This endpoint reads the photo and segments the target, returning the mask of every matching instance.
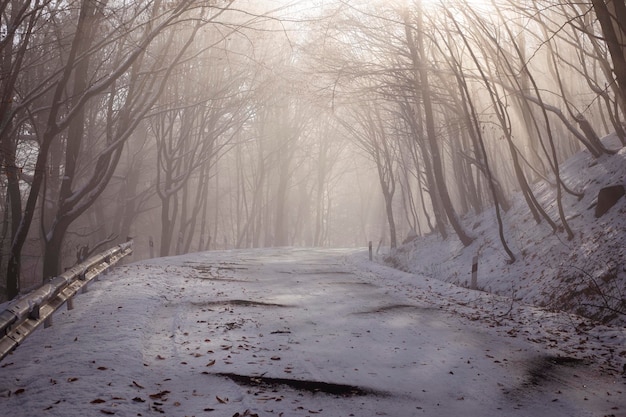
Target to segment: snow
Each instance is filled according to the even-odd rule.
[[[561,165],[561,176],[569,188],[577,192],[584,192],[583,199],[564,193],[563,201],[565,214],[576,237],[568,241],[566,232],[553,233],[548,223],[535,224],[520,193],[513,197],[513,206],[503,217],[506,238],[517,259],[513,264],[507,264],[508,258],[500,242],[493,208],[477,216],[464,218],[466,226],[477,239],[467,249],[456,239],[443,240],[437,235],[426,236],[401,247],[388,260],[401,269],[465,287],[470,285],[472,257],[478,255],[478,288],[528,304],[559,310],[565,310],[603,322],[626,326],[626,198],[621,198],[616,205],[600,218],[595,219],[595,205],[600,188],[615,185],[626,185],[626,148],[622,148],[616,136],[611,135],[603,139],[606,147],[619,151],[614,155],[605,155],[596,160],[586,151],[580,152]],[[537,199],[559,225],[554,187],[543,180],[533,185]]]
[[[367,250],[289,248],[209,252],[137,262],[118,267],[89,286],[89,291],[76,297],[73,310],[58,310],[52,327],[38,330],[0,363],[0,408],[2,415],[21,416],[329,416],[601,416],[626,416],[626,333],[623,304],[626,297],[625,220],[626,198],[597,220],[592,209],[600,187],[624,183],[626,150],[594,160],[583,151],[564,164],[562,174],[570,188],[585,192],[581,201],[570,195],[564,197],[565,210],[576,236],[569,242],[562,231],[554,235],[546,224],[535,225],[519,197],[504,218],[508,241],[519,259],[510,265],[498,240],[493,211],[465,218],[477,240],[466,249],[457,240],[428,236],[417,239],[385,257],[405,272],[368,260]],[[557,219],[553,187],[539,181],[534,187],[541,203]],[[479,254],[478,290],[468,290],[472,258]],[[619,149],[615,137],[605,138],[607,145]]]
[[[626,414],[626,380],[621,374],[626,336],[624,328],[595,326],[587,320],[569,314],[552,312],[514,302],[505,297],[466,289],[427,277],[398,271],[367,260],[366,250],[276,249],[210,252],[144,261],[122,266],[90,285],[88,293],[77,295],[74,309],[58,311],[52,327],[38,330],[0,364],[0,409],[12,416],[79,416],[102,415],[129,416],[421,416],[461,415],[470,416],[589,416]]]

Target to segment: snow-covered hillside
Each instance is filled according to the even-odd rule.
[[[515,253],[517,260],[511,264],[500,242],[494,209],[487,210],[475,218],[465,217],[465,224],[476,238],[473,244],[465,249],[454,236],[444,241],[437,235],[422,237],[399,248],[386,258],[387,262],[403,270],[463,286],[470,285],[472,257],[479,255],[478,288],[529,304],[572,312],[603,322],[622,326],[626,325],[626,198],[622,197],[615,206],[599,218],[595,218],[595,205],[599,190],[605,186],[626,185],[626,150],[614,135],[602,139],[609,149],[620,149],[615,155],[606,155],[596,160],[586,151],[580,152],[561,165],[563,181],[572,190],[585,193],[583,199],[565,193],[563,200],[566,217],[576,236],[570,241],[562,230],[555,234],[545,221],[539,224],[534,221],[520,193],[514,196],[512,208],[503,216],[505,232],[508,244]],[[544,181],[534,184],[534,191],[539,201],[551,216],[558,223],[555,187]]]

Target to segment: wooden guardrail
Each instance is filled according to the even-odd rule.
[[[133,240],[131,240],[92,257],[71,268],[22,298],[10,304],[8,308],[0,313],[0,361],[20,344],[28,336],[45,321],[51,319],[53,313],[67,301],[68,309],[73,309],[73,297],[77,292],[100,274],[115,264],[124,257],[132,253]]]

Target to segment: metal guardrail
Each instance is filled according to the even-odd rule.
[[[131,240],[92,257],[71,268],[22,298],[10,304],[8,308],[0,313],[0,362],[28,336],[45,321],[51,319],[53,313],[67,301],[68,309],[73,309],[73,297],[77,292],[100,274],[118,262],[124,257],[132,253],[133,240]]]

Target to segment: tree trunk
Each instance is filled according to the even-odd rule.
[[[170,255],[171,242],[173,238],[174,222],[175,214],[171,214],[170,211],[177,212],[177,207],[171,208],[172,203],[171,198],[167,197],[162,201],[161,214],[161,238],[159,256],[164,257]],[[174,201],[174,206],[177,206]]]
[[[57,276],[61,273],[62,263],[62,250],[64,237],[68,226],[62,223],[57,223],[45,241],[45,248],[43,262],[43,283],[47,282],[51,278]]]
[[[393,194],[390,195],[388,191],[386,193],[384,190],[385,207],[388,225],[389,225],[390,239],[390,248],[394,250],[397,246],[397,241],[396,228],[394,216],[393,211]]]
[[[415,87],[421,88],[425,117],[427,138],[431,155],[433,168],[433,173],[437,187],[437,193],[441,199],[444,210],[451,225],[464,246],[468,246],[475,240],[466,233],[461,224],[454,209],[444,178],[442,156],[440,155],[439,146],[436,132],[428,73],[426,66],[418,63],[428,62],[428,58],[425,53],[422,30],[423,26],[421,5],[418,1],[418,24],[417,45],[414,44],[410,26],[408,20],[408,15],[405,23],[406,35],[413,58],[413,68],[417,72],[419,79],[419,85]]]
[[[626,21],[626,6],[623,0],[592,0],[593,7],[603,32],[605,40],[613,62],[613,70],[620,92],[619,100],[622,111],[626,113],[626,28],[623,26]]]

